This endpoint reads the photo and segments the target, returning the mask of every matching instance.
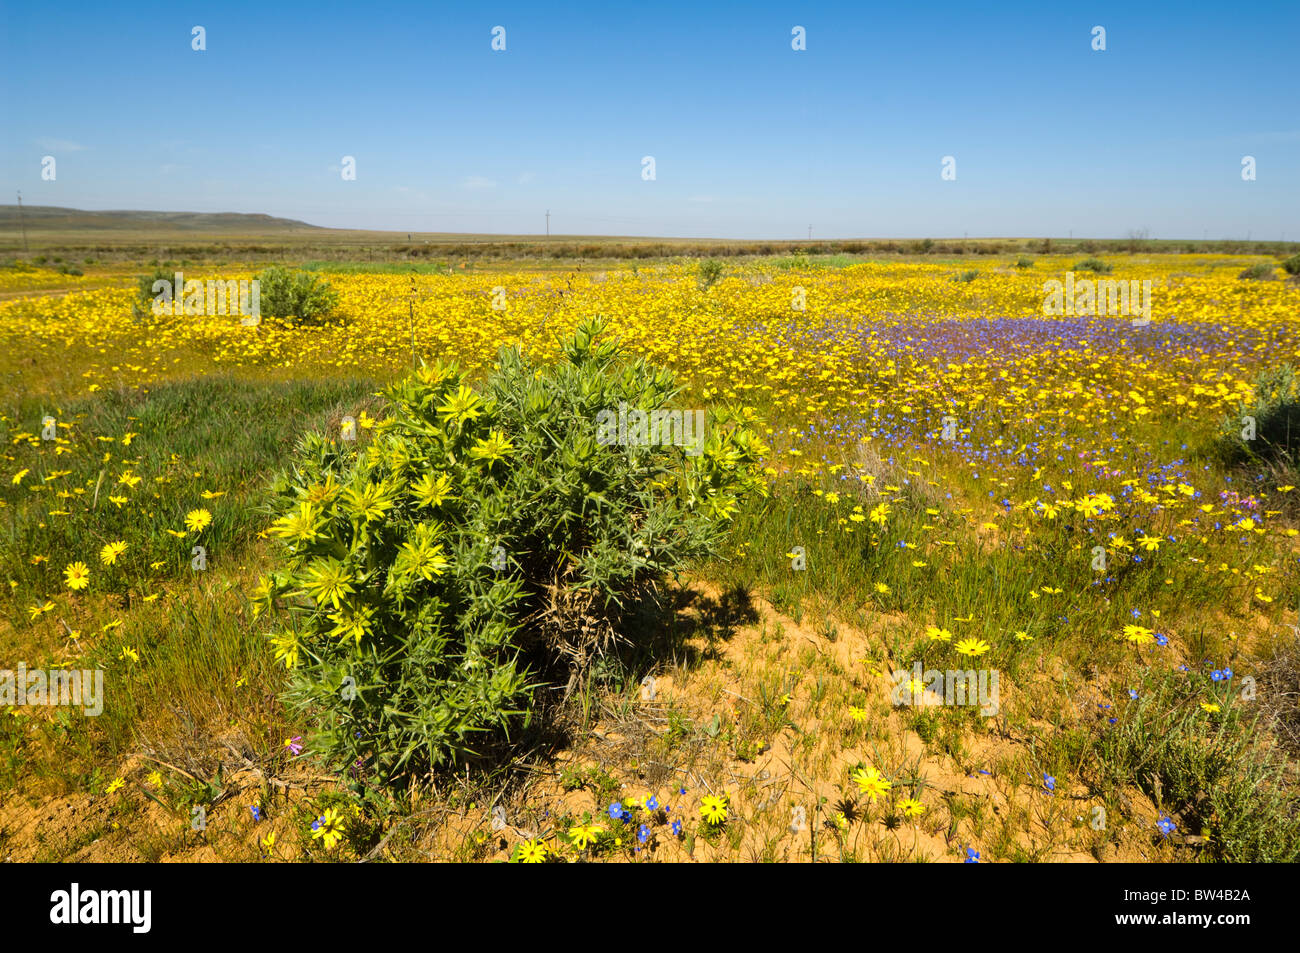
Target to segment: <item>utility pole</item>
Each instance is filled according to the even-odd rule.
[[[28,252],[28,247],[27,238],[25,230],[25,221],[21,199],[21,194],[20,190],[17,194],[20,219],[20,227],[22,232],[24,247],[24,253]]]
[[[549,220],[550,214],[549,209],[546,212],[546,234],[549,238]]]

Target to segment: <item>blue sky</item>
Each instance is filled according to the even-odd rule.
[[[540,234],[549,207],[551,233],[794,239],[812,237],[1119,236],[1144,228],[1154,237],[1300,239],[1299,3],[1273,0],[1243,5],[1184,3],[814,4],[611,4],[261,3],[14,3],[0,10],[0,201],[85,208],[263,212],[332,227]],[[338,169],[344,155],[356,157],[356,181],[344,181]],[[206,52],[190,49],[194,25],[206,28]],[[1256,157],[1257,180],[1240,178],[1244,155]],[[55,182],[40,178],[44,155],[57,159]],[[791,29],[805,27],[807,50],[791,50]],[[491,29],[506,27],[506,51],[493,52]],[[1095,25],[1106,27],[1106,51],[1090,48]],[[941,180],[941,160],[956,158],[956,181]],[[641,159],[655,156],[656,180],[643,181]]]

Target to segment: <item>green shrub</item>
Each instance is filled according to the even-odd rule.
[[[152,273],[146,275],[142,275],[137,278],[137,296],[132,305],[132,315],[136,321],[147,321],[153,317],[153,306],[156,295],[160,293],[154,291],[155,284],[160,281],[166,281],[169,287],[175,280],[175,271],[156,265]]]
[[[1113,272],[1113,266],[1095,257],[1089,257],[1078,262],[1073,266],[1073,270],[1078,271],[1088,271],[1099,274],[1107,274]]]
[[[698,273],[698,284],[701,290],[707,290],[721,278],[724,268],[723,263],[716,259],[708,259],[700,262]]]
[[[1300,254],[1296,254],[1286,259],[1281,263],[1281,267],[1290,275],[1300,275]]]
[[[1252,280],[1269,280],[1274,278],[1276,267],[1273,263],[1258,263],[1249,267],[1241,272],[1238,277],[1241,279]]]
[[[1135,783],[1161,810],[1176,818],[1180,832],[1202,836],[1208,859],[1231,862],[1294,862],[1300,859],[1300,800],[1290,779],[1285,758],[1264,739],[1252,707],[1239,701],[1233,686],[1218,687],[1202,674],[1190,679],[1170,672],[1148,677],[1137,700],[1126,706],[1117,725],[1104,733],[1089,766],[1102,792],[1113,794]],[[1223,711],[1210,717],[1200,706],[1208,695]]]
[[[1291,364],[1285,364],[1261,374],[1253,384],[1251,398],[1241,405],[1237,414],[1224,419],[1220,429],[1220,440],[1230,457],[1260,457],[1287,461],[1294,465],[1300,463],[1300,378]],[[1248,435],[1253,427],[1253,439]]]
[[[956,275],[951,279],[955,282],[968,283],[979,277],[979,270],[967,270]]]
[[[1016,267],[1022,269],[1033,267],[1033,260],[1027,256],[1021,255],[1016,262]]]
[[[315,275],[287,269],[280,266],[272,266],[259,273],[260,312],[263,317],[287,319],[298,323],[313,324],[323,322],[337,306],[339,296],[328,283]]]
[[[274,481],[274,535],[283,542],[279,568],[261,581],[255,608],[276,618],[271,642],[292,674],[287,699],[317,725],[316,749],[338,769],[361,764],[382,784],[401,784],[413,775],[482,755],[533,711],[533,692],[542,683],[576,685],[580,676],[626,636],[620,617],[669,575],[716,554],[743,496],[765,490],[757,460],[766,449],[742,415],[723,410],[699,446],[610,444],[607,411],[662,408],[680,393],[670,374],[640,361],[625,363],[596,320],[578,328],[557,364],[538,368],[516,350],[505,350],[480,390],[471,388],[456,367],[425,367],[387,389],[388,415],[373,428],[373,440],[345,444],[312,433],[302,440],[293,467]]]

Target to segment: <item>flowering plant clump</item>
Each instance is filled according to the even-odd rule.
[[[597,440],[599,414],[625,404],[651,412],[678,396],[672,376],[641,361],[624,363],[615,344],[598,340],[603,325],[595,320],[578,328],[557,364],[537,368],[516,350],[502,351],[495,371],[475,390],[455,366],[427,366],[388,389],[389,415],[374,426],[370,441],[336,441],[314,433],[302,439],[293,467],[273,484],[275,520],[269,532],[282,543],[281,568],[261,580],[255,608],[273,617],[275,655],[292,671],[291,703],[310,712],[318,730],[314,747],[341,768],[363,761],[382,784],[484,752],[475,738],[499,740],[528,711],[538,680],[558,675],[571,680],[620,636],[621,610],[690,561],[714,555],[744,494],[766,491],[757,463],[766,450],[743,416],[723,411],[697,447]]]

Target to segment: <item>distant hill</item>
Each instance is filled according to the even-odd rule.
[[[270,216],[265,214],[174,212],[131,210],[92,211],[50,206],[24,206],[21,213],[29,231],[137,231],[145,229],[204,232],[261,233],[281,231],[331,231],[301,221]],[[0,205],[0,229],[17,229],[20,224],[18,205]]]

